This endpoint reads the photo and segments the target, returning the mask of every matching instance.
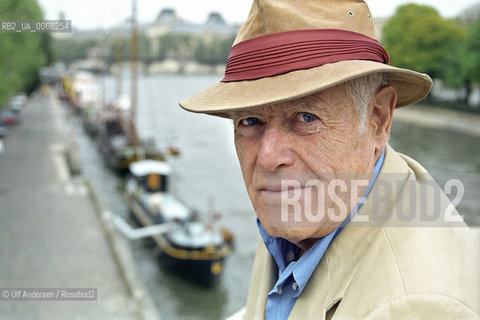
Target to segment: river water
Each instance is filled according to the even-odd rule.
[[[223,319],[245,305],[251,268],[258,237],[254,213],[245,190],[233,144],[233,133],[231,121],[224,119],[186,112],[177,106],[178,101],[214,84],[220,80],[220,76],[212,75],[193,76],[177,75],[142,75],[139,80],[139,94],[137,127],[141,137],[154,139],[158,147],[173,145],[180,149],[181,156],[168,159],[173,168],[172,191],[189,206],[207,213],[209,196],[214,198],[215,209],[222,214],[221,224],[229,228],[235,234],[235,250],[226,263],[222,279],[217,287],[208,289],[200,287],[169,272],[157,264],[154,250],[140,241],[132,242],[131,246],[142,278],[150,291],[163,319]],[[461,177],[465,183],[465,194],[459,208],[470,225],[480,225],[480,200],[478,196],[480,164],[479,142],[477,138],[437,130],[421,128],[402,122],[394,123],[391,143],[397,150],[411,156],[420,162],[437,178],[443,182],[453,177]],[[88,176],[105,204],[112,211],[126,217],[127,208],[120,194],[122,183],[121,178],[111,173],[104,164],[93,141],[83,134],[77,124],[76,129],[81,152],[84,174]],[[107,100],[113,98],[115,81],[111,76],[99,80],[103,85]],[[123,87],[129,89],[127,78]]]

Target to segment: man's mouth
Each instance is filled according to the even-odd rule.
[[[260,194],[265,196],[269,198],[282,198],[287,199],[295,198],[307,191],[311,192],[312,187],[297,186],[291,187],[293,186],[277,185],[267,185],[269,186],[262,187],[258,189]]]

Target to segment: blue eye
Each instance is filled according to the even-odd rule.
[[[246,126],[253,126],[259,124],[261,124],[261,122],[258,118],[252,117],[247,117],[249,118],[242,119],[240,122],[241,125]]]
[[[260,135],[264,129],[265,128],[264,124],[265,124],[263,121],[258,118],[254,117],[247,117],[237,121],[237,123],[235,127],[235,133],[239,136],[250,138],[254,138]]]
[[[303,112],[299,114],[301,116],[301,120],[304,122],[312,122],[318,119],[314,114],[306,112]]]

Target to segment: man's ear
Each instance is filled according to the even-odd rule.
[[[382,144],[386,144],[390,132],[393,115],[397,99],[397,95],[396,91],[394,87],[390,85],[386,85],[377,90],[372,100],[373,107],[371,111],[371,115],[370,122],[373,128],[373,134],[376,139]]]

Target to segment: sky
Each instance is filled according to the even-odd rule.
[[[72,27],[79,29],[93,29],[117,26],[125,22],[131,13],[132,0],[37,0],[42,8],[46,19],[58,19],[59,13],[63,12],[67,20],[72,20]],[[137,0],[138,12],[138,19],[140,23],[148,23],[153,21],[161,10],[166,7],[175,9],[178,16],[194,23],[201,23],[205,22],[209,13],[213,11],[220,12],[228,23],[241,23],[247,17],[251,4],[251,0]],[[443,17],[454,17],[472,5],[480,3],[480,0],[415,0],[411,1],[405,0],[366,0],[374,17],[387,17],[392,15],[398,6],[408,3],[426,4],[435,7]]]

